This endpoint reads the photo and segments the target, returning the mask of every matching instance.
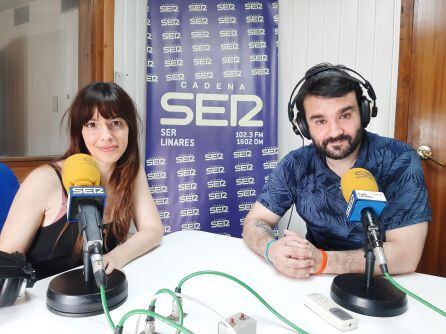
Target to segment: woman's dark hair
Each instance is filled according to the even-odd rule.
[[[360,107],[363,94],[362,88],[357,79],[354,78],[347,73],[341,70],[331,69],[334,65],[323,63],[314,66],[307,71],[305,75],[306,79],[299,90],[296,96],[296,106],[298,110],[304,112],[304,99],[308,96],[315,96],[328,98],[341,97],[353,91],[355,92],[359,108]],[[318,70],[329,67],[328,69],[319,72]],[[317,73],[313,75],[312,73]]]
[[[105,226],[105,238],[106,242],[108,233],[112,233],[119,243],[125,241],[134,214],[132,199],[134,184],[140,165],[138,137],[138,124],[139,118],[134,103],[128,94],[117,84],[110,82],[95,82],[86,86],[79,91],[71,106],[63,117],[68,116],[68,125],[70,136],[70,141],[68,149],[58,161],[63,160],[74,154],[81,153],[89,154],[82,135],[83,126],[94,117],[96,112],[106,119],[123,118],[129,127],[127,148],[116,164],[111,176],[108,187],[113,195],[106,205],[105,209],[112,221]],[[82,239],[80,235],[76,242],[74,257],[80,255],[82,246]],[[66,229],[65,225],[58,239]]]

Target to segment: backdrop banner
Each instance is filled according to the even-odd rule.
[[[244,218],[254,203],[271,171],[277,164],[278,153],[277,142],[278,29],[278,1],[155,0],[150,0],[147,10],[147,105],[145,166],[150,190],[160,212],[166,233],[182,230],[197,229],[240,237]]]

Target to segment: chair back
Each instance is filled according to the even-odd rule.
[[[11,205],[17,191],[19,187],[19,183],[16,176],[10,168],[4,164],[0,163],[0,232],[6,219]]]

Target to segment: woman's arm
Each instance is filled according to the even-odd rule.
[[[104,256],[104,264],[106,268],[106,273],[109,274],[115,269],[119,269],[137,257],[145,253],[159,244],[161,240],[164,230],[156,205],[149,191],[146,176],[142,167],[140,167],[135,183],[133,194],[133,203],[135,215],[134,221],[137,231],[135,234],[122,244],[118,246]]]
[[[56,195],[61,203],[60,185],[55,173],[49,166],[41,166],[34,170],[29,175],[21,185],[13,201],[7,218],[0,235],[0,250],[10,253],[16,251],[25,254],[30,246],[38,229],[41,225],[46,214],[49,208],[58,205],[50,205],[56,200]]]

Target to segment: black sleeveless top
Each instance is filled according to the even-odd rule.
[[[74,258],[73,253],[78,234],[78,228],[77,223],[67,223],[67,217],[64,214],[60,219],[51,225],[39,228],[29,249],[26,255],[26,259],[36,271],[36,275],[38,280],[73,268],[82,265],[82,254]],[[118,242],[112,233],[109,233],[106,241],[107,249],[110,250],[117,246]],[[67,195],[63,185],[59,169],[55,165],[50,165],[56,172],[61,183],[63,191]],[[56,244],[57,239],[66,223],[67,227]],[[106,253],[105,249],[102,250]]]

